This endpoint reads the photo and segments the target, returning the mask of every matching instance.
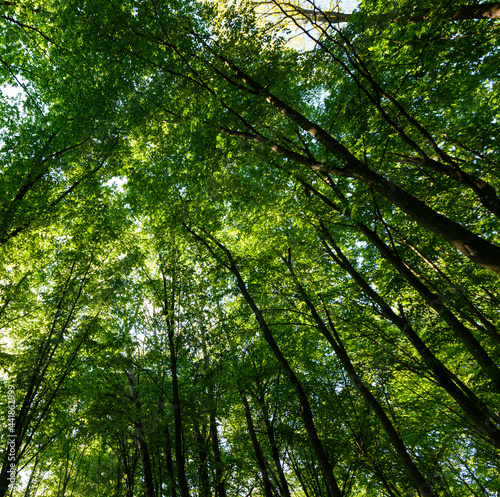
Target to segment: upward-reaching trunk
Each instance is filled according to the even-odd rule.
[[[342,493],[335,478],[332,467],[317,432],[314,421],[314,416],[306,393],[301,383],[282,352],[273,335],[263,315],[248,290],[245,282],[231,253],[226,247],[216,240],[212,238],[210,239],[224,252],[229,264],[225,263],[225,267],[232,272],[236,280],[241,293],[254,315],[261,330],[264,338],[272,352],[284,371],[295,391],[300,405],[302,417],[308,438],[321,469],[322,474],[330,497],[342,497]],[[213,249],[205,239],[184,224],[187,230],[205,245],[212,254],[216,257]]]
[[[73,365],[80,349],[88,336],[88,330],[84,332],[72,351],[68,350],[66,352],[69,356],[64,366],[53,380],[55,384],[52,391],[40,396],[42,381],[47,377],[50,365],[58,349],[64,341],[64,335],[74,315],[77,304],[88,281],[89,264],[77,288],[77,293],[73,300],[71,307],[60,326],[60,330],[56,332],[61,317],[61,309],[69,291],[77,259],[75,259],[67,277],[47,338],[41,344],[31,372],[24,397],[19,412],[15,415],[7,437],[0,476],[0,497],[4,497],[7,493],[10,485],[15,482],[18,466],[24,454],[36,433],[36,429],[46,417],[50,411],[52,404],[65,380],[73,369]],[[34,425],[35,429],[30,431]]]
[[[433,374],[439,385],[447,391],[463,409],[481,433],[487,436],[496,447],[500,449],[500,433],[498,429],[492,430],[485,429],[493,421],[485,410],[481,407],[479,399],[463,384],[455,381],[452,374],[430,350],[420,338],[411,325],[404,316],[397,315],[378,293],[366,282],[347,259],[328,232],[323,230],[330,244],[336,253],[337,258],[325,242],[325,247],[329,253],[343,269],[347,271],[356,282],[371,299],[379,305],[385,317],[400,329],[409,340]]]
[[[240,389],[240,396],[243,404],[248,430],[261,475],[262,475],[265,497],[273,497],[274,493],[272,484],[270,480],[266,464],[259,441],[258,441],[249,404],[247,399],[243,392]]]
[[[486,375],[490,377],[496,387],[500,392],[500,370],[493,360],[467,327],[451,312],[440,298],[429,289],[412,271],[403,260],[384,243],[377,233],[361,222],[356,221],[356,226],[361,232],[377,249],[380,253],[411,285],[421,296],[430,307],[447,323],[450,328],[461,341],[480,366]],[[344,213],[347,217],[351,217],[351,212],[346,197],[340,196],[344,204],[341,209],[333,203],[330,199],[322,194],[311,185],[303,180],[300,180],[309,192],[313,193],[329,206]],[[338,195],[340,193],[328,176],[326,181]],[[323,225],[322,232],[332,241],[328,231]],[[372,288],[366,291],[374,293]],[[406,324],[400,328],[404,331]],[[347,266],[343,269],[349,270]]]
[[[291,262],[287,262],[286,264],[295,282],[303,301],[306,303],[317,326],[320,331],[334,350],[342,365],[353,383],[379,420],[406,471],[413,481],[420,494],[429,495],[430,487],[422,474],[410,456],[404,443],[380,404],[363,382],[357,373],[332,323],[329,323],[331,330],[335,335],[334,337],[319,315],[296,275],[292,267]],[[426,494],[422,489],[428,489]]]
[[[422,251],[409,241],[407,237],[400,233],[398,229],[393,226],[390,229],[398,234],[401,242],[407,246],[412,250],[447,284],[449,288],[456,292],[459,297],[461,308],[460,310],[461,314],[466,321],[480,331],[486,334],[500,344],[500,330],[495,325],[472,301],[452,280],[449,276],[448,276],[432,261],[422,253]],[[418,275],[419,279],[423,279],[422,275]]]
[[[219,443],[216,420],[215,415],[211,413],[210,416],[210,431],[212,446],[212,450],[214,458],[215,468],[215,477],[216,481],[215,488],[215,497],[226,497],[225,484],[223,480],[223,467],[220,450]]]
[[[281,462],[275,437],[273,425],[270,420],[268,414],[266,406],[264,401],[262,398],[262,406],[264,422],[270,445],[273,458],[278,475],[280,483],[280,490],[281,494],[285,497],[291,497],[289,488]]]
[[[173,287],[169,294],[168,289],[166,276],[162,274],[164,295],[163,297],[164,313],[167,329],[170,365],[172,380],[172,399],[174,415],[174,443],[178,482],[181,496],[184,497],[189,497],[189,492],[185,470],[185,462],[182,438],[183,425],[181,411],[181,403],[178,384],[177,363],[177,350],[175,336],[174,305],[175,307],[175,278],[173,283]]]
[[[155,497],[155,490],[148,446],[144,434],[144,428],[140,413],[140,402],[137,391],[134,371],[126,372],[129,384],[130,396],[136,411],[136,419],[134,422],[134,434],[136,438],[142,465],[145,495],[145,497]]]
[[[211,492],[210,483],[207,464],[208,464],[207,443],[206,425],[203,425],[201,429],[197,426],[194,427],[194,435],[196,443],[198,447],[199,467],[198,467],[200,491],[199,492],[200,497],[211,497]]]
[[[133,497],[134,491],[134,480],[135,462],[130,460],[124,434],[120,434],[118,438],[119,448],[123,467],[125,475],[125,493],[126,497]]]
[[[172,448],[170,431],[166,422],[164,431],[166,447],[166,462],[169,481],[169,488],[171,497],[177,497],[175,473],[174,468],[172,454]]]

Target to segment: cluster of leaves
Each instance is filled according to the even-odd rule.
[[[500,272],[498,174],[498,26],[494,19],[449,19],[467,2],[364,1],[342,29],[312,0],[295,10],[277,0],[270,2],[286,23],[262,22],[252,2],[92,0],[31,4],[3,2],[0,81],[22,87],[24,98],[15,103],[4,96],[0,106],[0,325],[3,336],[0,350],[2,413],[7,421],[9,389],[14,386],[17,484],[9,488],[9,448],[5,451],[0,476],[0,495],[226,496],[247,495],[321,496],[494,495],[500,487],[498,476],[500,377],[498,276]],[[290,28],[307,40],[300,50],[289,43]]]

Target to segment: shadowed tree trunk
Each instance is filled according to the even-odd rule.
[[[266,497],[273,497],[274,494],[266,464],[259,441],[258,441],[249,404],[246,397],[241,390],[239,392],[243,405],[249,433],[259,469],[261,473],[263,481],[264,491]]]
[[[123,433],[118,436],[119,449],[121,457],[125,475],[125,481],[126,497],[133,497],[134,483],[134,475],[136,462],[136,457],[133,457],[134,460],[131,461],[129,455],[125,437]]]
[[[209,239],[214,243],[224,252],[228,262],[223,262],[224,266],[233,273],[243,297],[253,313],[262,332],[263,336],[269,347],[286,374],[296,393],[300,406],[302,417],[308,438],[319,464],[330,497],[343,497],[333,472],[333,469],[319,437],[316,428],[314,421],[314,417],[308,397],[300,381],[283,354],[270,329],[262,313],[253,298],[248,291],[247,286],[229,249],[213,238]],[[204,244],[213,256],[217,259],[219,259],[210,244],[204,238],[184,224],[184,226],[194,237]]]
[[[500,370],[493,360],[467,327],[445,306],[444,302],[423,283],[413,272],[407,264],[384,243],[377,233],[361,222],[356,221],[356,226],[360,231],[377,249],[380,253],[410,284],[421,296],[429,307],[433,309],[449,326],[481,367],[487,376],[489,376],[496,388],[500,391]],[[299,179],[309,193],[313,193],[327,205],[351,218],[351,212],[346,198],[340,193],[331,179],[326,175],[326,181],[340,198],[343,203],[343,208],[339,210],[339,206],[335,205],[331,200],[303,180]],[[347,260],[340,256],[343,261],[339,265],[349,272],[354,279],[362,285],[368,295],[375,296],[376,292],[357,274]],[[401,318],[396,316],[386,304],[387,316],[391,316],[390,320],[400,328],[407,336],[411,329],[406,322],[398,322]],[[321,230],[332,246],[336,245],[326,227],[320,222]],[[411,340],[413,347],[421,342],[415,334],[415,339]],[[430,360],[430,364],[438,364],[429,356],[426,361]],[[333,252],[326,247],[331,257]],[[422,342],[422,350],[427,349]]]
[[[200,492],[199,490],[200,497],[211,497],[211,492],[210,483],[207,464],[208,464],[207,441],[206,425],[203,425],[201,429],[196,426],[194,428],[194,435],[196,443],[198,447],[198,451],[199,463],[198,470],[200,486]]]
[[[220,450],[218,433],[217,430],[216,417],[212,414],[210,414],[210,431],[212,446],[212,450],[214,458],[215,466],[215,476],[216,480],[215,491],[215,497],[226,497],[225,484],[223,480],[223,467]]]
[[[340,338],[335,329],[332,322],[329,322],[331,332],[325,325],[295,273],[290,260],[285,262],[294,280],[302,299],[306,303],[319,330],[327,340],[334,350],[343,367],[348,374],[352,382],[357,389],[378,418],[391,443],[399,456],[400,460],[408,474],[410,476],[419,492],[424,495],[433,495],[430,493],[430,487],[410,456],[404,443],[380,404],[363,382],[357,373]]]
[[[165,435],[166,449],[166,454],[167,470],[169,478],[169,486],[171,497],[177,497],[176,487],[176,483],[174,467],[172,455],[172,447],[170,431],[166,422],[164,431]]]
[[[280,490],[281,494],[285,497],[290,497],[290,492],[287,480],[286,479],[281,462],[277,444],[275,439],[273,423],[269,420],[269,415],[265,401],[264,394],[261,395],[263,396],[257,400],[261,403],[262,408],[263,418],[271,449],[272,455],[279,478],[280,482]]]
[[[400,209],[403,213],[422,227],[435,234],[455,248],[472,261],[493,272],[500,274],[500,247],[477,235],[458,223],[434,210],[424,202],[375,171],[369,168],[328,132],[283,101],[257,81],[241,70],[232,62],[219,54],[215,54],[231,69],[236,80],[248,86],[244,91],[255,92],[269,104],[292,121],[310,135],[343,163],[343,167],[330,166],[319,161],[310,154],[303,155],[271,140],[253,128],[248,132],[235,131],[224,128],[218,130],[230,136],[263,144],[285,158],[306,166],[315,171],[340,177],[359,180]]]
[[[174,443],[178,482],[181,496],[184,497],[189,497],[189,492],[185,470],[185,462],[182,438],[183,425],[181,411],[181,403],[178,384],[177,361],[177,350],[175,332],[174,307],[175,307],[175,290],[176,280],[173,276],[172,287],[168,292],[168,285],[166,275],[162,273],[163,287],[163,308],[167,329],[170,364],[172,379],[172,397],[174,416]]]
[[[148,446],[145,439],[143,423],[140,414],[140,402],[138,395],[135,378],[135,373],[132,371],[126,373],[128,379],[130,392],[130,397],[134,405],[137,415],[136,420],[134,423],[135,430],[135,435],[138,447],[142,465],[145,494],[146,497],[155,497],[154,483]]]

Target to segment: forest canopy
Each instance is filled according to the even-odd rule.
[[[362,0],[352,14],[324,1],[17,0],[0,2],[0,393],[2,441],[0,497],[162,497],[233,497],[496,496],[500,490],[500,200],[499,87],[500,57],[500,4],[463,0]]]

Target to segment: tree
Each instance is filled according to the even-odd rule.
[[[458,0],[443,5],[365,1],[342,27],[315,4],[271,3],[286,22],[262,17],[255,3],[116,1],[90,0],[84,3],[2,4],[1,79],[24,90],[17,102],[2,99],[0,324],[4,338],[0,356],[4,413],[8,413],[7,387],[16,386],[15,430],[18,483],[11,495],[214,495],[365,496],[494,495],[498,488],[500,360],[498,276],[500,269],[497,124],[499,105],[497,4],[470,5]],[[4,452],[0,497],[7,494],[8,451]],[[299,48],[289,41],[298,33],[307,41]]]
[[[457,8],[448,9],[440,7],[433,12],[430,8],[414,8],[408,17],[404,9],[400,11],[396,10],[367,16],[363,13],[364,18],[361,26],[378,25],[409,20],[411,22],[423,22],[431,20],[436,15],[454,21],[473,19],[500,19],[500,4],[492,2],[475,5],[462,5]],[[271,9],[267,15],[274,13],[281,14],[286,18],[300,19],[315,24],[335,24],[351,22],[355,14],[343,13],[336,10],[331,10],[323,8],[314,1],[309,0],[301,5],[301,2],[292,3],[279,0],[272,0],[268,1],[257,1],[256,5],[262,5]],[[363,2],[362,9],[370,12],[370,2]]]

